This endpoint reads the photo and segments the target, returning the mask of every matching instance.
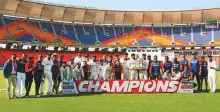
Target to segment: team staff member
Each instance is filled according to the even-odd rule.
[[[151,71],[150,73],[150,67],[153,61],[151,59],[151,55],[149,55],[147,56],[149,64],[148,67],[147,71],[148,77],[147,79],[150,79],[151,73],[150,75]]]
[[[186,60],[186,55],[183,55],[183,60],[180,61],[181,65],[181,71],[185,70],[184,69],[184,67],[187,67],[185,66],[189,67],[189,64],[187,58]]]
[[[18,61],[17,70],[17,82],[18,96],[19,98],[23,97],[23,88],[25,88],[25,84],[26,76],[25,71],[26,73],[25,67],[27,62],[26,58],[27,58],[26,54],[22,54],[22,59],[21,57]]]
[[[146,54],[142,54],[142,58],[140,59],[141,63],[141,68],[143,69],[140,69],[139,74],[140,81],[141,80],[146,80],[148,77],[147,71],[149,64],[149,62],[146,57]]]
[[[53,60],[51,58],[51,54],[49,53],[46,58],[42,61],[42,65],[44,66],[44,73],[45,77],[48,81],[48,86],[47,95],[53,95],[52,90],[52,81],[53,83],[52,78],[52,74],[51,70],[53,65]],[[41,89],[41,93],[43,93],[44,89],[44,81],[45,81],[44,79]]]
[[[162,79],[161,74],[162,69],[163,67],[162,63],[157,60],[157,56],[155,54],[154,59],[154,60],[151,65],[150,68],[151,79],[160,79],[158,80]]]
[[[202,90],[203,82],[204,78],[205,79],[205,83],[206,91],[208,91],[207,86],[208,88],[208,80],[207,82],[208,74],[208,65],[207,61],[206,61],[204,56],[201,57],[200,66],[200,73],[199,73],[201,76],[200,80],[201,78],[201,86],[200,90]]]
[[[11,58],[6,61],[3,68],[3,73],[5,80],[6,78],[7,87],[6,92],[8,99],[16,98],[16,82],[17,66],[18,63],[16,59],[17,58],[16,54],[12,54]],[[11,87],[11,83],[13,87],[12,98],[11,95],[11,91],[10,93]]]
[[[189,71],[187,66],[185,66],[183,72],[181,74],[181,80],[184,81],[188,81],[192,80],[192,75]]]
[[[29,97],[29,95],[31,88],[33,80],[33,76],[35,67],[36,67],[34,63],[34,57],[32,56],[30,56],[27,64],[26,65],[26,69],[25,67],[26,72],[26,76],[25,85],[26,92],[25,97]]]
[[[55,53],[53,55],[53,64],[51,69],[53,81],[53,86],[52,91],[56,93],[57,95],[58,93],[58,87],[59,89],[58,85],[60,76],[59,75],[59,63],[57,57],[58,59],[58,55],[59,54]]]
[[[84,61],[84,63],[82,67],[83,68],[84,76],[84,80],[89,80],[90,74],[91,73],[90,70],[90,68],[91,70],[90,65],[87,64],[87,61]]]
[[[173,62],[169,61],[169,57],[167,56],[165,56],[165,61],[163,67],[164,65],[163,69],[164,67],[163,75],[163,79],[170,79],[172,76],[172,63]]]
[[[129,80],[129,66],[128,68],[129,62],[128,53],[125,53],[124,56],[125,57],[120,59],[120,63],[121,63],[124,69],[124,78],[125,80]]]
[[[119,61],[116,61],[114,66],[112,68],[112,79],[115,80],[113,79],[118,80],[123,80],[124,75],[123,77],[124,74],[124,70],[123,67],[120,63]]]
[[[193,76],[193,81],[195,76],[196,76],[197,83],[198,87],[198,92],[200,92],[201,86],[200,73],[199,75],[200,71],[200,68],[199,61],[196,57],[196,55],[197,54],[193,53],[193,57],[190,61],[190,64],[191,72]]]
[[[208,80],[210,87],[210,93],[215,93],[216,89],[216,62],[213,60],[211,55],[209,56],[207,57],[209,57],[208,66]]]
[[[39,57],[38,61],[36,62],[36,66],[34,74],[35,88],[35,95],[36,97],[40,97],[39,91],[41,82],[43,75],[43,65],[42,64],[43,56],[39,55],[38,57]]]

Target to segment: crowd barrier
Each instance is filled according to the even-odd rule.
[[[155,93],[193,93],[193,81],[189,81],[185,82],[181,81],[163,80],[134,80],[136,81],[130,80],[112,80],[108,81],[100,80],[85,80],[83,81],[78,80],[74,81],[64,81],[62,85],[62,94],[69,94],[92,93],[106,93],[121,94],[125,93],[128,94],[128,93],[132,94],[136,94]]]

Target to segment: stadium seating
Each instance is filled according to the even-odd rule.
[[[42,43],[54,43],[73,44],[76,42],[80,42],[84,44],[97,44],[98,41],[103,45],[115,45],[116,41],[123,45],[129,46],[134,44],[136,41],[140,45],[151,45],[152,42],[156,42],[159,45],[170,45],[174,41],[176,45],[187,45],[191,42],[193,34],[195,44],[209,44],[214,36],[214,40],[216,44],[220,44],[220,28],[213,29],[214,32],[212,34],[212,29],[206,29],[204,25],[200,26],[193,26],[193,33],[191,30],[191,26],[182,26],[182,28],[179,26],[174,26],[172,35],[172,28],[169,26],[165,26],[161,28],[161,26],[154,26],[152,33],[152,27],[147,27],[143,28],[134,26],[121,26],[103,25],[83,24],[85,25],[80,24],[60,23],[48,21],[29,19],[31,20],[22,19],[14,17],[5,17],[4,15],[3,20],[0,20],[0,40],[7,40],[12,37],[13,40],[25,42],[34,42],[36,41]],[[172,36],[174,37],[172,40]]]

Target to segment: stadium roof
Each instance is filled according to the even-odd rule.
[[[55,20],[59,21],[78,22],[90,23],[113,24],[138,24],[136,25],[145,24],[176,24],[197,23],[201,23],[208,19],[215,19],[220,20],[220,8],[206,9],[193,10],[173,11],[125,11],[109,10],[89,9],[59,6],[46,4],[45,4],[29,2],[25,2],[21,0],[0,0],[0,14],[15,16],[34,18],[38,19]]]

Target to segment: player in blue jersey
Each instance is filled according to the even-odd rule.
[[[197,58],[195,53],[191,54],[193,55],[193,57],[190,61],[190,66],[191,70],[190,70],[192,74],[193,80],[194,80],[195,75],[196,77],[198,88],[198,92],[200,92],[201,86],[200,73],[199,75],[200,71],[200,67],[199,60]]]
[[[151,78],[152,79],[162,79],[161,75],[162,67],[163,69],[161,62],[160,63],[157,59],[157,57],[155,54],[154,59],[155,60],[151,63],[150,70],[151,74],[150,72]]]
[[[183,60],[180,61],[181,65],[181,71],[183,71],[185,66],[189,67],[188,60],[186,59],[186,55],[183,55]]]
[[[208,74],[208,65],[207,61],[206,61],[204,56],[202,56],[201,59],[200,64],[200,68],[201,82],[201,86],[200,90],[202,90],[203,82],[204,78],[205,80],[206,93],[208,90],[207,91],[208,84],[208,80],[207,82]]]
[[[172,73],[172,63],[173,62],[169,61],[169,57],[167,56],[165,56],[165,61],[163,65],[164,71],[162,72],[164,72],[162,77],[164,78],[162,79],[171,79]]]
[[[171,80],[179,80],[181,76],[181,72],[179,71],[181,71],[180,68],[180,63],[177,59],[177,57],[174,57],[173,66],[173,71],[172,75]]]
[[[181,80],[184,81],[188,81],[192,80],[192,75],[189,71],[187,66],[185,67],[184,68],[184,69],[182,73],[181,74]]]

